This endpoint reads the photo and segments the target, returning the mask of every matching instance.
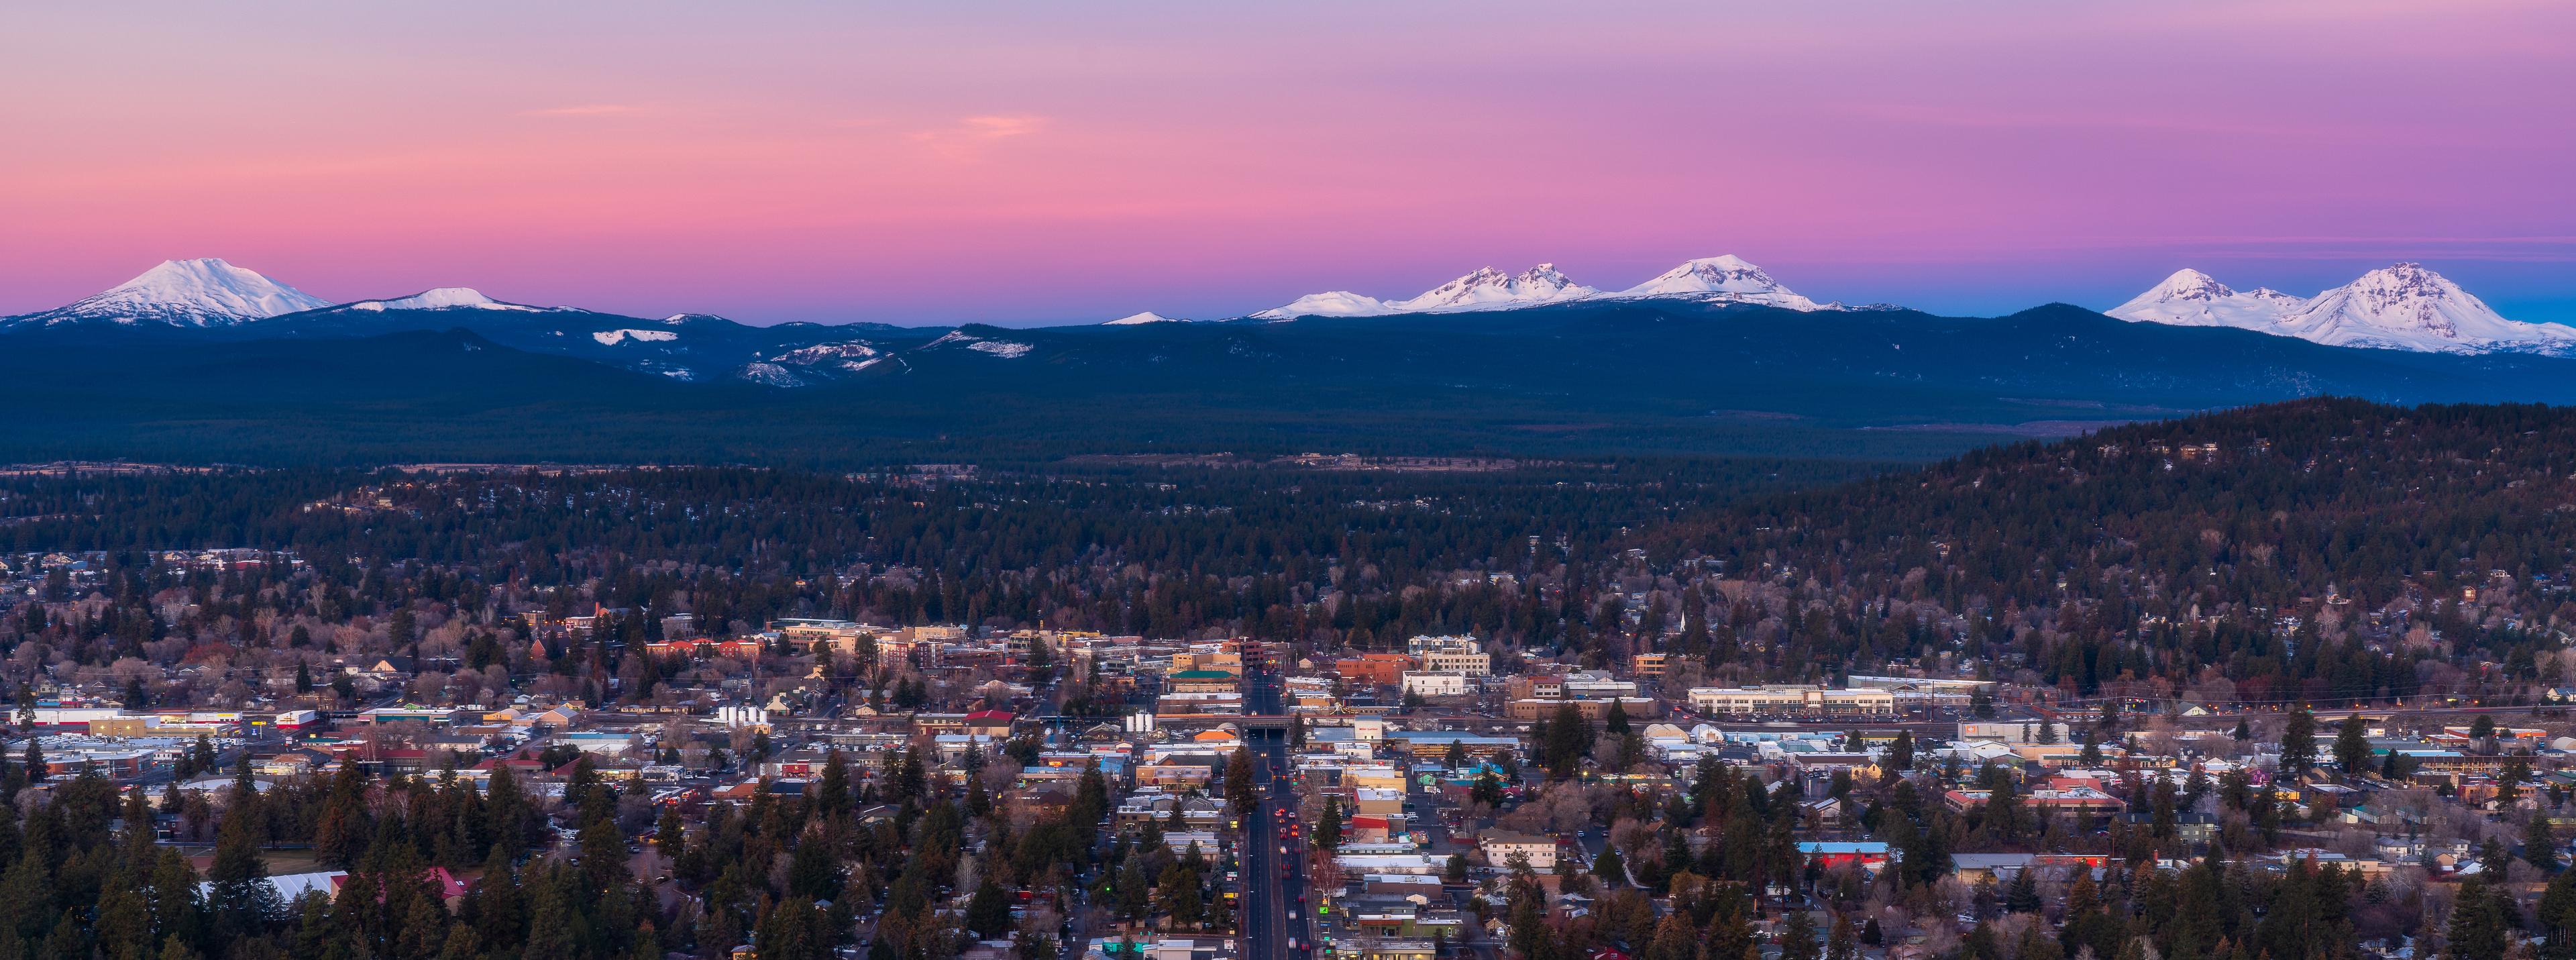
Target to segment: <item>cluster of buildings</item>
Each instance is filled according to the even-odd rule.
[[[1497,657],[1472,636],[1414,636],[1402,649],[1278,662],[1246,640],[1165,640],[1064,631],[878,626],[799,618],[741,639],[699,639],[687,622],[665,622],[651,656],[813,658],[816,680],[831,680],[835,659],[868,658],[929,684],[924,704],[897,710],[875,695],[703,698],[684,708],[584,705],[524,697],[502,704],[439,706],[390,701],[349,709],[141,710],[65,697],[19,710],[11,756],[33,740],[52,779],[94,771],[122,782],[214,791],[243,763],[263,780],[329,774],[353,764],[386,774],[447,771],[478,785],[505,768],[543,797],[584,757],[603,778],[641,782],[653,800],[693,815],[712,803],[805,789],[838,751],[863,782],[881,776],[897,753],[920,759],[933,781],[954,787],[981,777],[1004,816],[1040,818],[1068,810],[1087,771],[1098,770],[1114,790],[1105,829],[1217,862],[1229,892],[1241,890],[1241,824],[1223,799],[1225,767],[1256,726],[1292,725],[1291,772],[1305,823],[1333,819],[1339,835],[1311,875],[1318,943],[1338,947],[1335,960],[1426,960],[1443,946],[1499,936],[1472,906],[1496,878],[1525,867],[1552,878],[1596,868],[1606,832],[1538,828],[1522,811],[1556,788],[1537,767],[1536,728],[1573,712],[1596,726],[1624,717],[1636,749],[1587,761],[1576,785],[1634,790],[1661,801],[1685,792],[1707,763],[1749,772],[1807,805],[1797,847],[1812,864],[1877,873],[1898,855],[1859,824],[1845,793],[1906,775],[1943,808],[1966,816],[1991,802],[1990,777],[2007,776],[2019,803],[2094,839],[2161,815],[2186,843],[2208,848],[2221,826],[2206,785],[2233,778],[2274,799],[2293,817],[2364,840],[2235,854],[2275,868],[2299,858],[2342,863],[2370,877],[2417,869],[2438,880],[2483,870],[2477,839],[2434,830],[2423,797],[2497,819],[2555,815],[2554,797],[2576,790],[2576,730],[2445,723],[2418,731],[2366,719],[2370,769],[2352,777],[2285,770],[2279,743],[2240,735],[2236,717],[2160,716],[2150,730],[2112,728],[2099,712],[2027,709],[1989,717],[1993,685],[1966,679],[1851,676],[1844,685],[1667,686],[1668,659],[1648,653],[1615,670]],[[2031,870],[2100,869],[2121,853],[2099,838],[2055,849],[1969,850],[1955,854],[1951,872],[1970,885]],[[1090,948],[1104,960],[1128,939],[1143,953],[1207,960],[1234,952],[1223,939],[1170,934],[1150,927],[1100,931]],[[1268,664],[1281,676],[1280,717],[1252,711],[1244,677]],[[1032,663],[1083,683],[1095,708],[1074,716]],[[2165,787],[2196,790],[2193,807],[2156,811],[2150,798]],[[1549,883],[1556,909],[1585,909],[1583,894]],[[541,630],[588,630],[580,618],[561,618]],[[397,670],[402,664],[369,661],[344,670]],[[2268,733],[2287,715],[2252,717]],[[2330,714],[2316,740],[2334,739]]]

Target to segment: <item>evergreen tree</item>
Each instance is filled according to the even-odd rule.
[[[2333,748],[2338,767],[2345,779],[2350,780],[2361,775],[2373,753],[2364,735],[2364,724],[2357,712],[2348,716],[2340,725]]]
[[[1883,759],[1888,778],[1901,776],[1913,767],[1915,755],[1915,746],[1910,730],[1900,729],[1893,741],[1887,749]]]
[[[1313,834],[1313,843],[1316,848],[1328,851],[1337,850],[1341,842],[1343,819],[1337,797],[1326,796],[1321,815],[1317,818]]]
[[[1692,927],[1683,911],[1677,910],[1665,915],[1655,928],[1655,932],[1646,945],[1640,960],[1696,960],[1699,949],[1697,931]]]
[[[1569,701],[1560,705],[1548,726],[1542,748],[1542,765],[1548,768],[1552,777],[1559,780],[1571,779],[1589,747],[1590,726],[1574,703]]]
[[[2443,957],[2447,960],[2503,960],[2507,952],[2512,906],[2503,894],[2492,892],[2483,878],[2471,877],[2461,884],[2448,922],[2445,928]]]
[[[2495,800],[2495,806],[2498,811],[2510,810],[2518,804],[2521,795],[2522,785],[2531,779],[2529,762],[2519,756],[2507,760],[2498,777],[2498,790]]]
[[[1143,867],[1144,856],[1130,856],[1116,881],[1115,890],[1118,917],[1130,921],[1142,920],[1150,909],[1151,879],[1146,876]]]
[[[969,902],[964,919],[964,926],[980,939],[996,939],[1010,930],[1011,922],[1008,895],[995,880],[987,878],[978,886]]]
[[[2006,910],[2018,913],[2034,913],[2041,907],[2042,901],[2036,885],[2035,871],[2027,867],[2018,871],[2002,902]]]
[[[848,815],[853,807],[853,795],[850,787],[849,772],[844,753],[835,747],[827,752],[825,769],[815,796],[818,811],[828,818],[838,818]]]
[[[1593,874],[1613,889],[1623,888],[1629,885],[1629,879],[1622,859],[1615,844],[1605,844],[1603,851],[1593,864]]]
[[[1861,953],[1858,935],[1846,914],[1837,912],[1828,932],[1824,960],[1859,960]],[[2039,926],[2033,923],[2032,928]]]
[[[2540,951],[2541,960],[2576,960],[2576,870],[2560,871],[2552,877],[2535,907],[2534,918],[2541,928],[2546,940]]]
[[[789,895],[818,901],[838,896],[844,884],[841,868],[829,846],[821,843],[805,842],[796,844],[790,851],[790,863],[787,877]]]
[[[1254,759],[1247,746],[1238,746],[1229,759],[1225,776],[1225,793],[1238,815],[1245,815],[1258,804],[1258,794],[1255,786]]]
[[[1806,909],[1793,909],[1788,912],[1779,935],[1779,943],[1781,950],[1780,960],[1823,960],[1823,951],[1817,940],[1817,934],[1811,914]]]
[[[2513,858],[2505,844],[2496,837],[2489,836],[2478,845],[2478,859],[2485,876],[2492,878],[2498,883],[2504,878]]]
[[[2292,713],[2286,722],[2280,740],[2281,749],[2280,768],[2284,776],[2294,777],[2307,771],[2316,762],[2315,720],[2312,713],[2303,708]]]
[[[2560,868],[2559,843],[2545,813],[2535,812],[2526,822],[2522,839],[2524,859],[2543,872],[2555,872]]]
[[[275,887],[267,882],[267,868],[259,853],[261,838],[254,824],[256,794],[235,797],[220,826],[215,852],[208,876],[215,934],[221,941],[263,934],[283,908]]]
[[[1204,921],[1205,904],[1201,878],[1182,864],[1176,863],[1165,869],[1155,884],[1155,891],[1160,900],[1159,905],[1174,929],[1197,930]]]

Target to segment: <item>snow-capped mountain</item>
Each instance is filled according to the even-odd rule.
[[[542,308],[494,300],[474,289],[465,287],[441,287],[398,299],[358,301],[347,305],[348,309],[371,311],[410,310],[477,309],[537,312]]]
[[[1515,275],[1490,268],[1482,268],[1410,299],[1389,301],[1343,291],[1308,295],[1284,306],[1251,314],[1248,319],[1285,320],[1308,316],[1351,317],[1509,309],[1593,299],[1632,298],[1671,298],[1713,303],[1738,303],[1807,311],[1854,309],[1835,303],[1819,304],[1784,287],[1757,266],[1731,254],[1688,261],[1640,285],[1612,293],[1576,283],[1547,263]]]
[[[1481,268],[1408,300],[1388,305],[1396,312],[1446,312],[1517,307],[1582,298],[1599,293],[1597,289],[1577,284],[1548,262],[1518,274],[1506,274],[1492,267]]]
[[[2186,326],[2218,326],[2270,331],[2285,315],[2302,307],[2307,299],[2266,288],[2238,292],[2197,269],[2186,268],[2175,272],[2155,287],[2109,311],[2107,315],[2122,319]]]
[[[2450,353],[2528,352],[2555,354],[2576,353],[2576,329],[2562,324],[2517,322],[2505,318],[2447,278],[2417,263],[2400,263],[2364,274],[2361,278],[2308,299],[2264,289],[2237,292],[2196,269],[2182,269],[2149,291],[2107,312],[2108,316],[2135,321],[2187,326],[2225,326],[2302,339],[2326,345]]]
[[[2433,352],[2567,352],[2576,348],[2576,327],[2510,321],[2442,275],[2411,262],[2368,272],[2348,285],[2323,292],[2280,320],[2280,329],[2287,334],[2330,345],[2389,348]]]
[[[322,307],[330,303],[263,275],[216,258],[166,261],[125,283],[60,308],[8,319],[8,326],[52,325],[82,321],[196,327],[224,326]]]
[[[1744,303],[1804,311],[1830,309],[1784,287],[1760,268],[1733,254],[1688,261],[1642,284],[1612,295],[1618,297],[1679,297],[1711,302]]]
[[[1390,302],[1347,291],[1330,291],[1322,293],[1305,295],[1283,306],[1250,314],[1249,319],[1272,320],[1288,320],[1304,317],[1353,317],[1382,316],[1396,311]]]
[[[1105,322],[1101,325],[1110,325],[1129,326],[1162,323],[1191,322],[1183,318],[1167,317],[1151,311],[1145,311]]]
[[[1573,300],[1596,295],[1599,290],[1575,283],[1551,264],[1544,263],[1515,275],[1487,266],[1471,272],[1409,299],[1383,300],[1342,290],[1308,295],[1286,305],[1250,315],[1250,319],[1283,320],[1307,316],[1348,317],[1506,309]]]

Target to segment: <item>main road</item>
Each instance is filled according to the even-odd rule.
[[[1307,906],[1296,901],[1305,888],[1304,839],[1285,839],[1282,811],[1294,811],[1295,802],[1284,732],[1275,730],[1245,730],[1246,743],[1256,760],[1256,784],[1262,799],[1244,823],[1242,924],[1244,960],[1305,960],[1312,952]],[[1254,657],[1247,657],[1244,679],[1248,713],[1276,716],[1280,711],[1280,678]]]

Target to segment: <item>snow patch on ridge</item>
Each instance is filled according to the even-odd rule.
[[[660,330],[617,329],[595,332],[590,336],[601,345],[614,346],[628,340],[643,342],[667,342],[676,340],[678,336],[677,332]]]
[[[947,345],[955,345],[1002,358],[1016,358],[1026,355],[1035,348],[1030,344],[1010,341],[986,339],[958,330],[944,335],[923,346],[925,350]]]

